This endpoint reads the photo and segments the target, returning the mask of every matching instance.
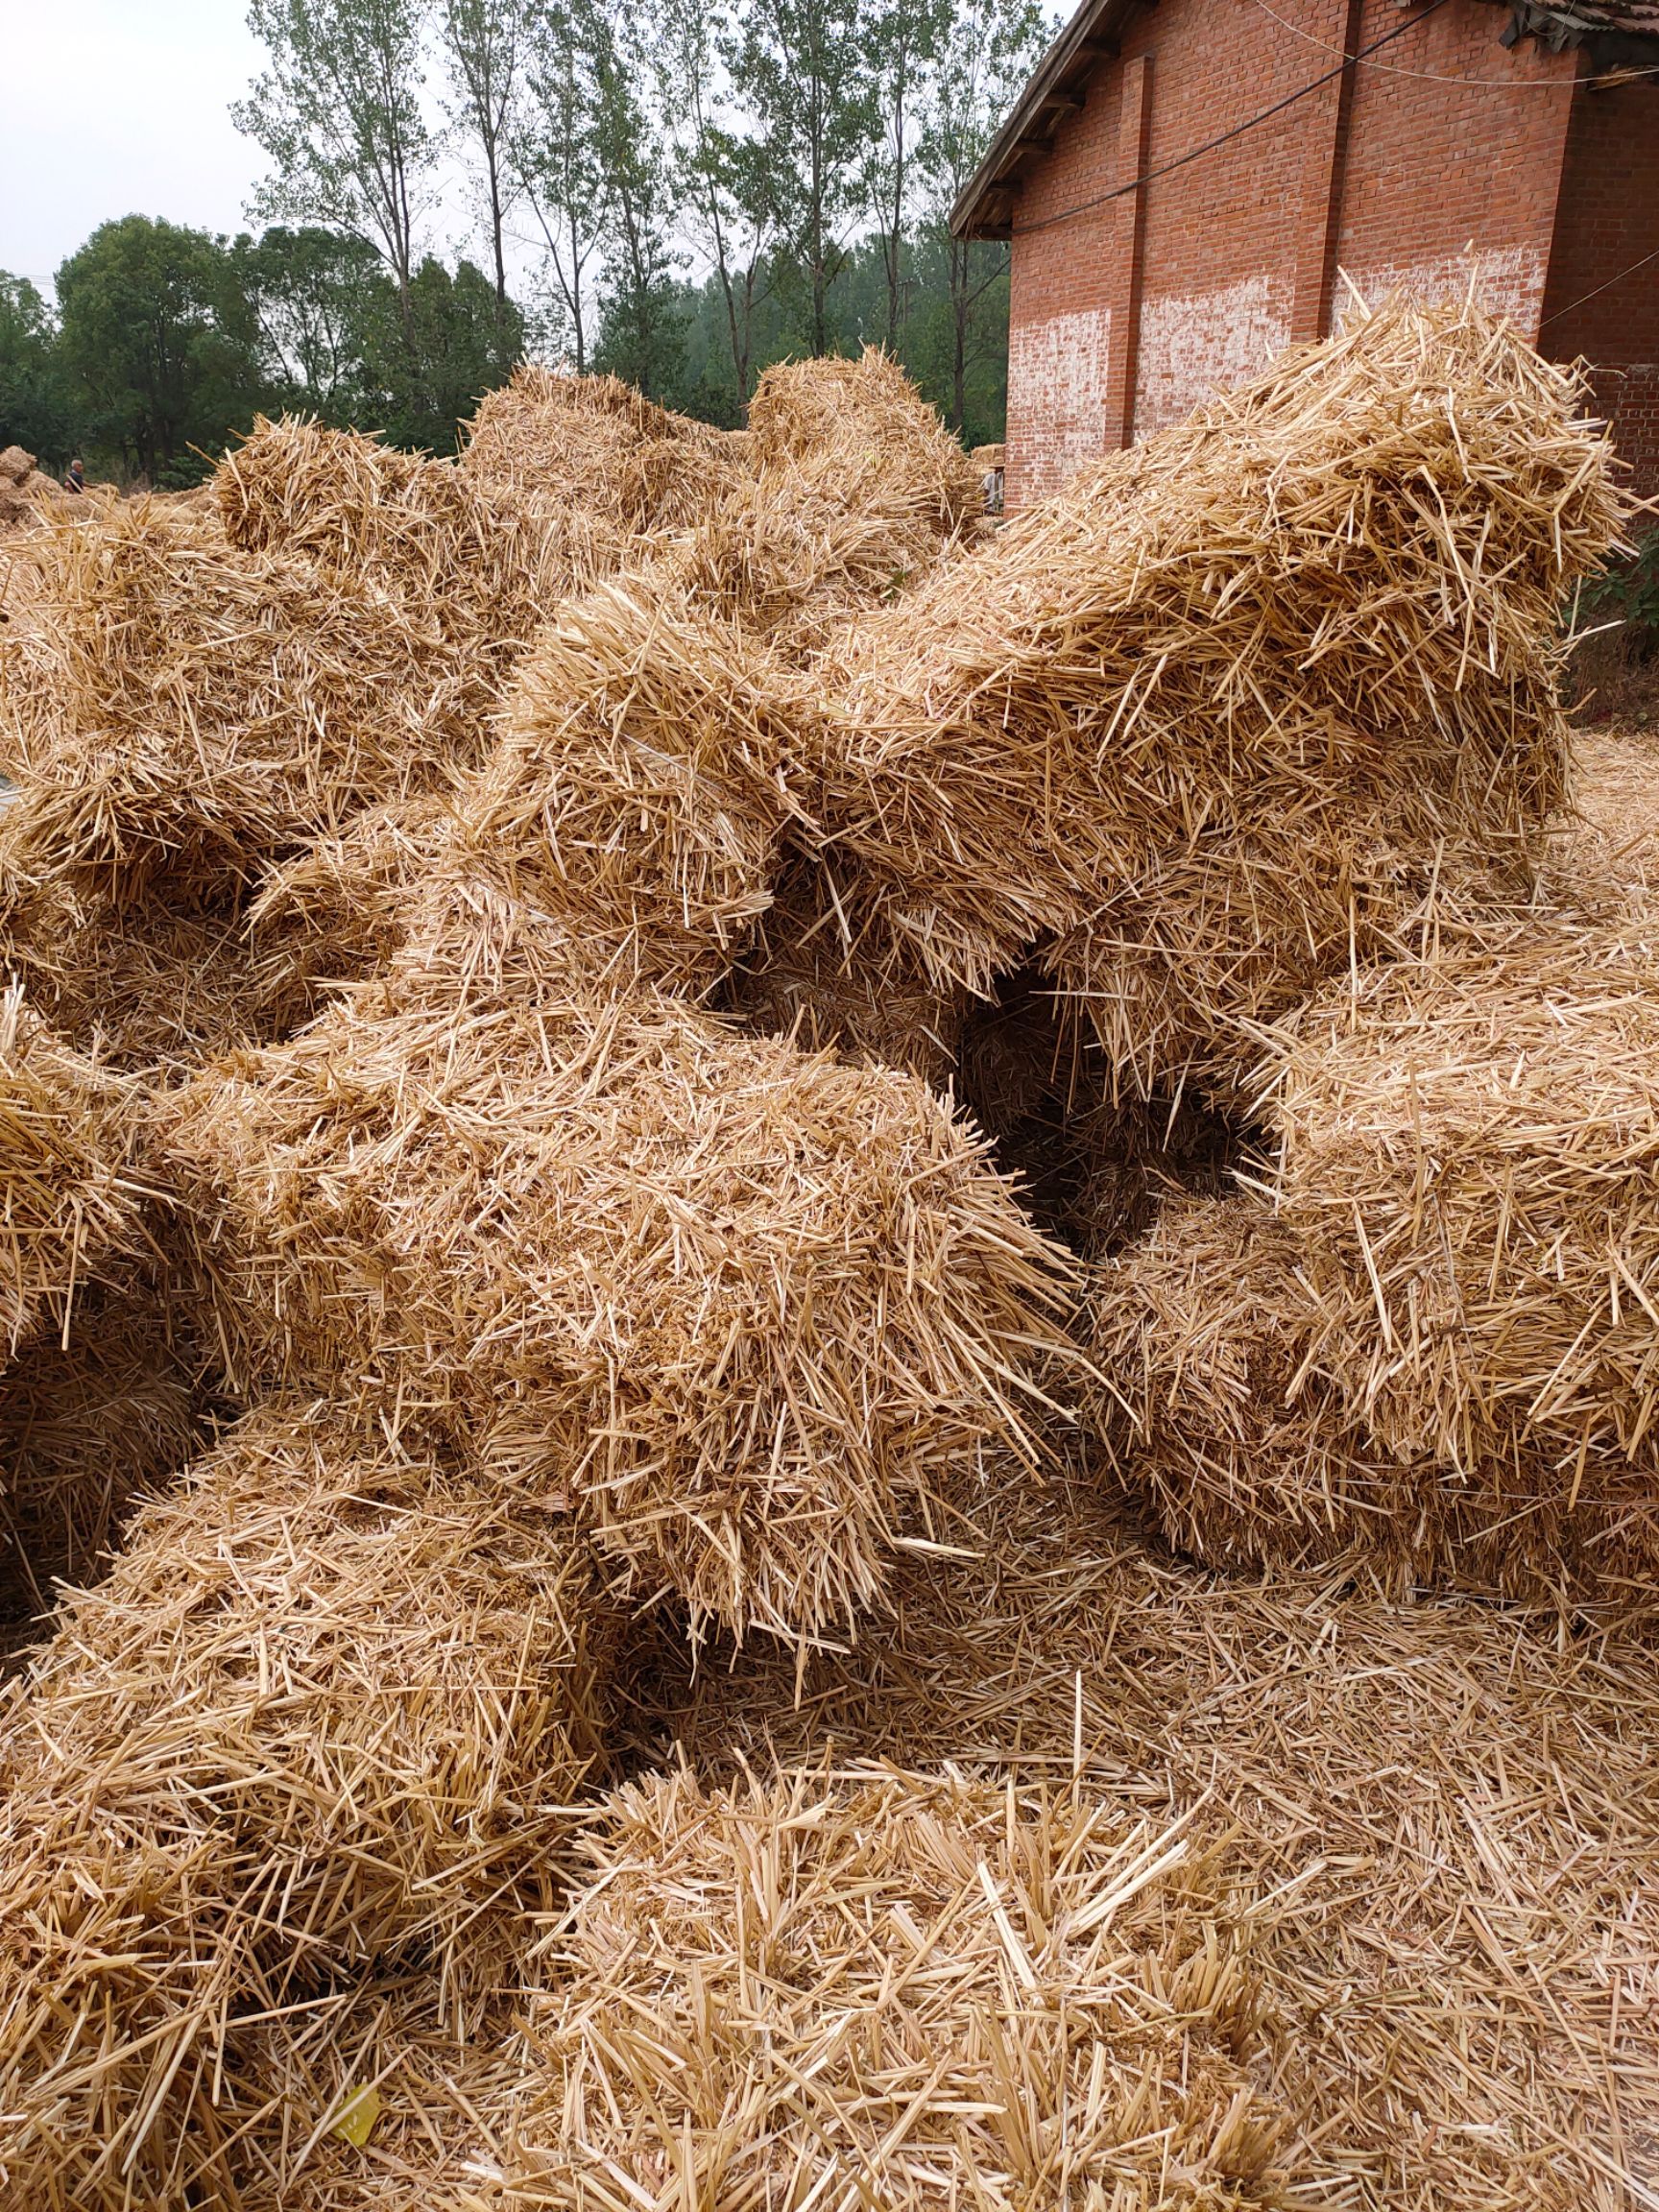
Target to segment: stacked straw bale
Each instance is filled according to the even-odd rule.
[[[1040,1787],[1018,1792],[953,1774],[876,1769],[840,1780],[807,1771],[708,1792],[687,1773],[625,1787],[585,1844],[594,1873],[553,1943],[563,1971],[531,2028],[544,2079],[533,2084],[509,2154],[508,2203],[591,2212],[612,2204],[861,2202],[920,2212],[967,2204],[1243,2207],[1286,2202],[1279,2155],[1292,2122],[1271,2088],[1272,2046],[1248,1919],[1208,1853],[1116,1806]]]
[[[599,1747],[606,1622],[591,1568],[556,1525],[517,1522],[431,1466],[364,1454],[313,1415],[279,1406],[250,1416],[196,1471],[180,1496],[145,1506],[108,1582],[65,1600],[56,1634],[0,1709],[0,2171],[12,2199],[65,2212],[234,2200],[235,2078],[249,2032],[288,2014],[302,2033],[308,2005],[400,1954],[427,1960],[450,2018],[473,2017],[502,1971],[501,1915],[552,1903],[571,1803]]]
[[[824,832],[866,876],[866,897],[915,941],[933,977],[982,992],[1037,946],[1056,978],[1089,1006],[1118,1079],[1153,1087],[1195,1059],[1230,1074],[1243,1029],[1289,1010],[1322,975],[1399,937],[1453,856],[1488,875],[1524,863],[1565,781],[1565,747],[1552,694],[1556,609],[1615,542],[1625,513],[1599,430],[1578,419],[1580,385],[1472,308],[1418,308],[1396,300],[1205,409],[1193,421],[1089,469],[970,562],[947,565],[890,611],[851,624],[819,664],[830,700]]]
[[[463,1001],[454,971],[442,967],[333,1009],[285,1046],[230,1060],[158,1103],[159,1156],[180,1182],[201,1271],[235,1379],[250,1391],[280,1385],[331,1393],[375,1433],[384,1424],[461,1449],[503,1482],[572,1505],[645,1597],[675,1590],[701,1623],[816,1638],[881,1601],[896,1545],[933,1535],[941,1492],[988,1441],[1011,1437],[1025,1452],[1043,1364],[1065,1351],[1056,1322],[1065,1271],[985,1159],[983,1144],[913,1078],[730,1035],[674,999],[475,996]]]
[[[6,704],[19,723],[7,741],[20,793],[0,818],[0,854],[10,875],[27,881],[51,874],[125,907],[160,898],[173,909],[214,904],[246,883],[260,863],[342,822],[356,807],[435,780],[471,738],[466,670],[432,621],[375,589],[286,555],[236,551],[210,519],[140,501],[30,541],[48,586],[22,645],[29,668],[7,671]]]
[[[578,516],[619,548],[641,534],[693,524],[730,486],[744,465],[748,441],[662,409],[613,376],[576,376],[522,363],[506,385],[485,397],[471,424],[460,463],[461,475],[477,486],[535,512]]]

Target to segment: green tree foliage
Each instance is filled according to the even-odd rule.
[[[400,445],[442,452],[455,451],[460,421],[470,416],[482,395],[502,383],[522,351],[522,325],[515,309],[502,320],[493,283],[476,265],[464,259],[452,275],[437,258],[427,256],[412,275],[405,306],[389,287],[383,289],[364,331],[364,367],[371,424]]]
[[[368,328],[384,321],[394,288],[380,256],[362,239],[315,227],[274,227],[255,239],[244,234],[233,247],[235,272],[257,331],[263,377],[276,402],[285,409],[318,416],[331,424],[344,425],[367,420],[380,403],[365,354]]]
[[[60,470],[84,439],[84,413],[78,389],[62,364],[53,317],[39,291],[29,280],[0,272],[0,447],[20,445],[44,466]]]
[[[216,449],[246,421],[250,403],[263,397],[256,329],[234,276],[233,257],[221,239],[138,215],[104,224],[59,271],[60,359],[84,398],[89,438],[121,455],[156,484],[195,481],[204,465],[191,448]]]

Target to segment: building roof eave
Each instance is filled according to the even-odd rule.
[[[1019,192],[1021,172],[1030,156],[1049,151],[1059,122],[1081,106],[1087,82],[1100,63],[1118,53],[1118,31],[1138,0],[1084,0],[1054,39],[950,210],[950,229],[958,238],[1006,238],[1011,235],[1013,203]]]

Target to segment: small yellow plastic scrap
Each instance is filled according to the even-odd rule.
[[[377,2087],[370,2086],[349,2090],[339,2109],[329,2124],[329,2131],[358,2149],[364,2148],[369,2141],[382,2107],[382,2102]]]

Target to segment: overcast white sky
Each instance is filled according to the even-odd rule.
[[[228,109],[261,67],[262,50],[246,31],[243,0],[4,0],[1,45],[8,94],[0,135],[0,269],[46,281],[100,221],[134,212],[228,233],[244,227],[243,205],[262,169],[263,156],[230,123]]]

